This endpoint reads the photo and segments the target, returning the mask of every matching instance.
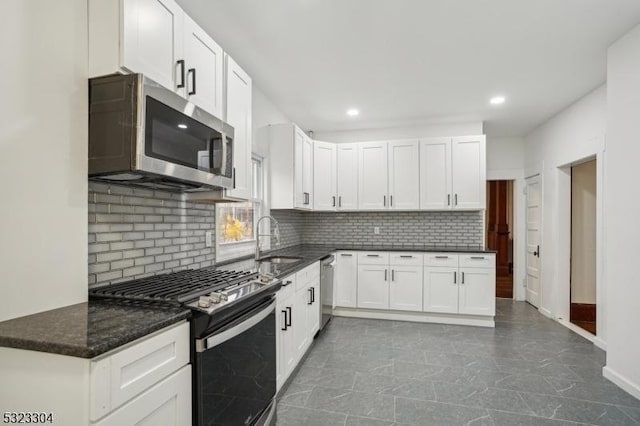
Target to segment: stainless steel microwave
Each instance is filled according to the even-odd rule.
[[[139,186],[180,192],[209,191],[213,188],[232,188],[234,179],[233,160],[233,142],[234,132],[232,127],[172,91],[165,88],[140,74],[104,76],[89,80],[89,178],[98,181]]]

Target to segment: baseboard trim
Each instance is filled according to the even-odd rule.
[[[558,322],[569,329],[577,334],[595,344],[595,336],[587,331],[576,325],[570,322],[563,319],[557,319]]]
[[[613,370],[609,366],[605,366],[603,369],[603,376],[627,392],[636,398],[640,400],[640,385],[632,382]]]
[[[336,316],[371,319],[378,319],[404,321],[426,323],[433,323],[459,325],[486,327],[495,328],[494,316],[476,316],[470,315],[444,314],[416,312],[408,312],[406,311],[400,312],[354,308],[335,307],[333,314]]]
[[[597,336],[595,336],[593,342],[595,345],[606,352],[607,350],[607,345],[605,341],[601,338]]]
[[[545,316],[551,319],[555,320],[555,319],[552,315],[551,311],[545,308],[541,307],[537,309],[539,310],[538,311]]]

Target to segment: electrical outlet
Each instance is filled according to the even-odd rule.
[[[380,227],[374,227],[374,234],[378,235],[379,233],[380,235]]]
[[[205,234],[205,246],[208,247],[212,247],[212,233],[211,231],[207,231]]]

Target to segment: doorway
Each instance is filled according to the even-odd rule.
[[[514,194],[514,180],[494,180],[487,182],[486,239],[488,248],[496,251],[496,298],[513,298],[514,294],[513,288],[514,280],[513,256],[514,250],[514,210],[513,206]]]
[[[597,168],[596,159],[571,166],[571,243],[570,266],[570,322],[596,336],[596,234]]]

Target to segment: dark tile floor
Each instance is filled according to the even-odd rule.
[[[544,425],[640,425],[640,402],[602,377],[601,370],[605,360],[605,353],[586,340],[557,323],[546,318],[524,302],[497,300],[496,329],[335,317],[316,342],[278,403],[278,425],[322,426],[459,425],[487,426]]]

